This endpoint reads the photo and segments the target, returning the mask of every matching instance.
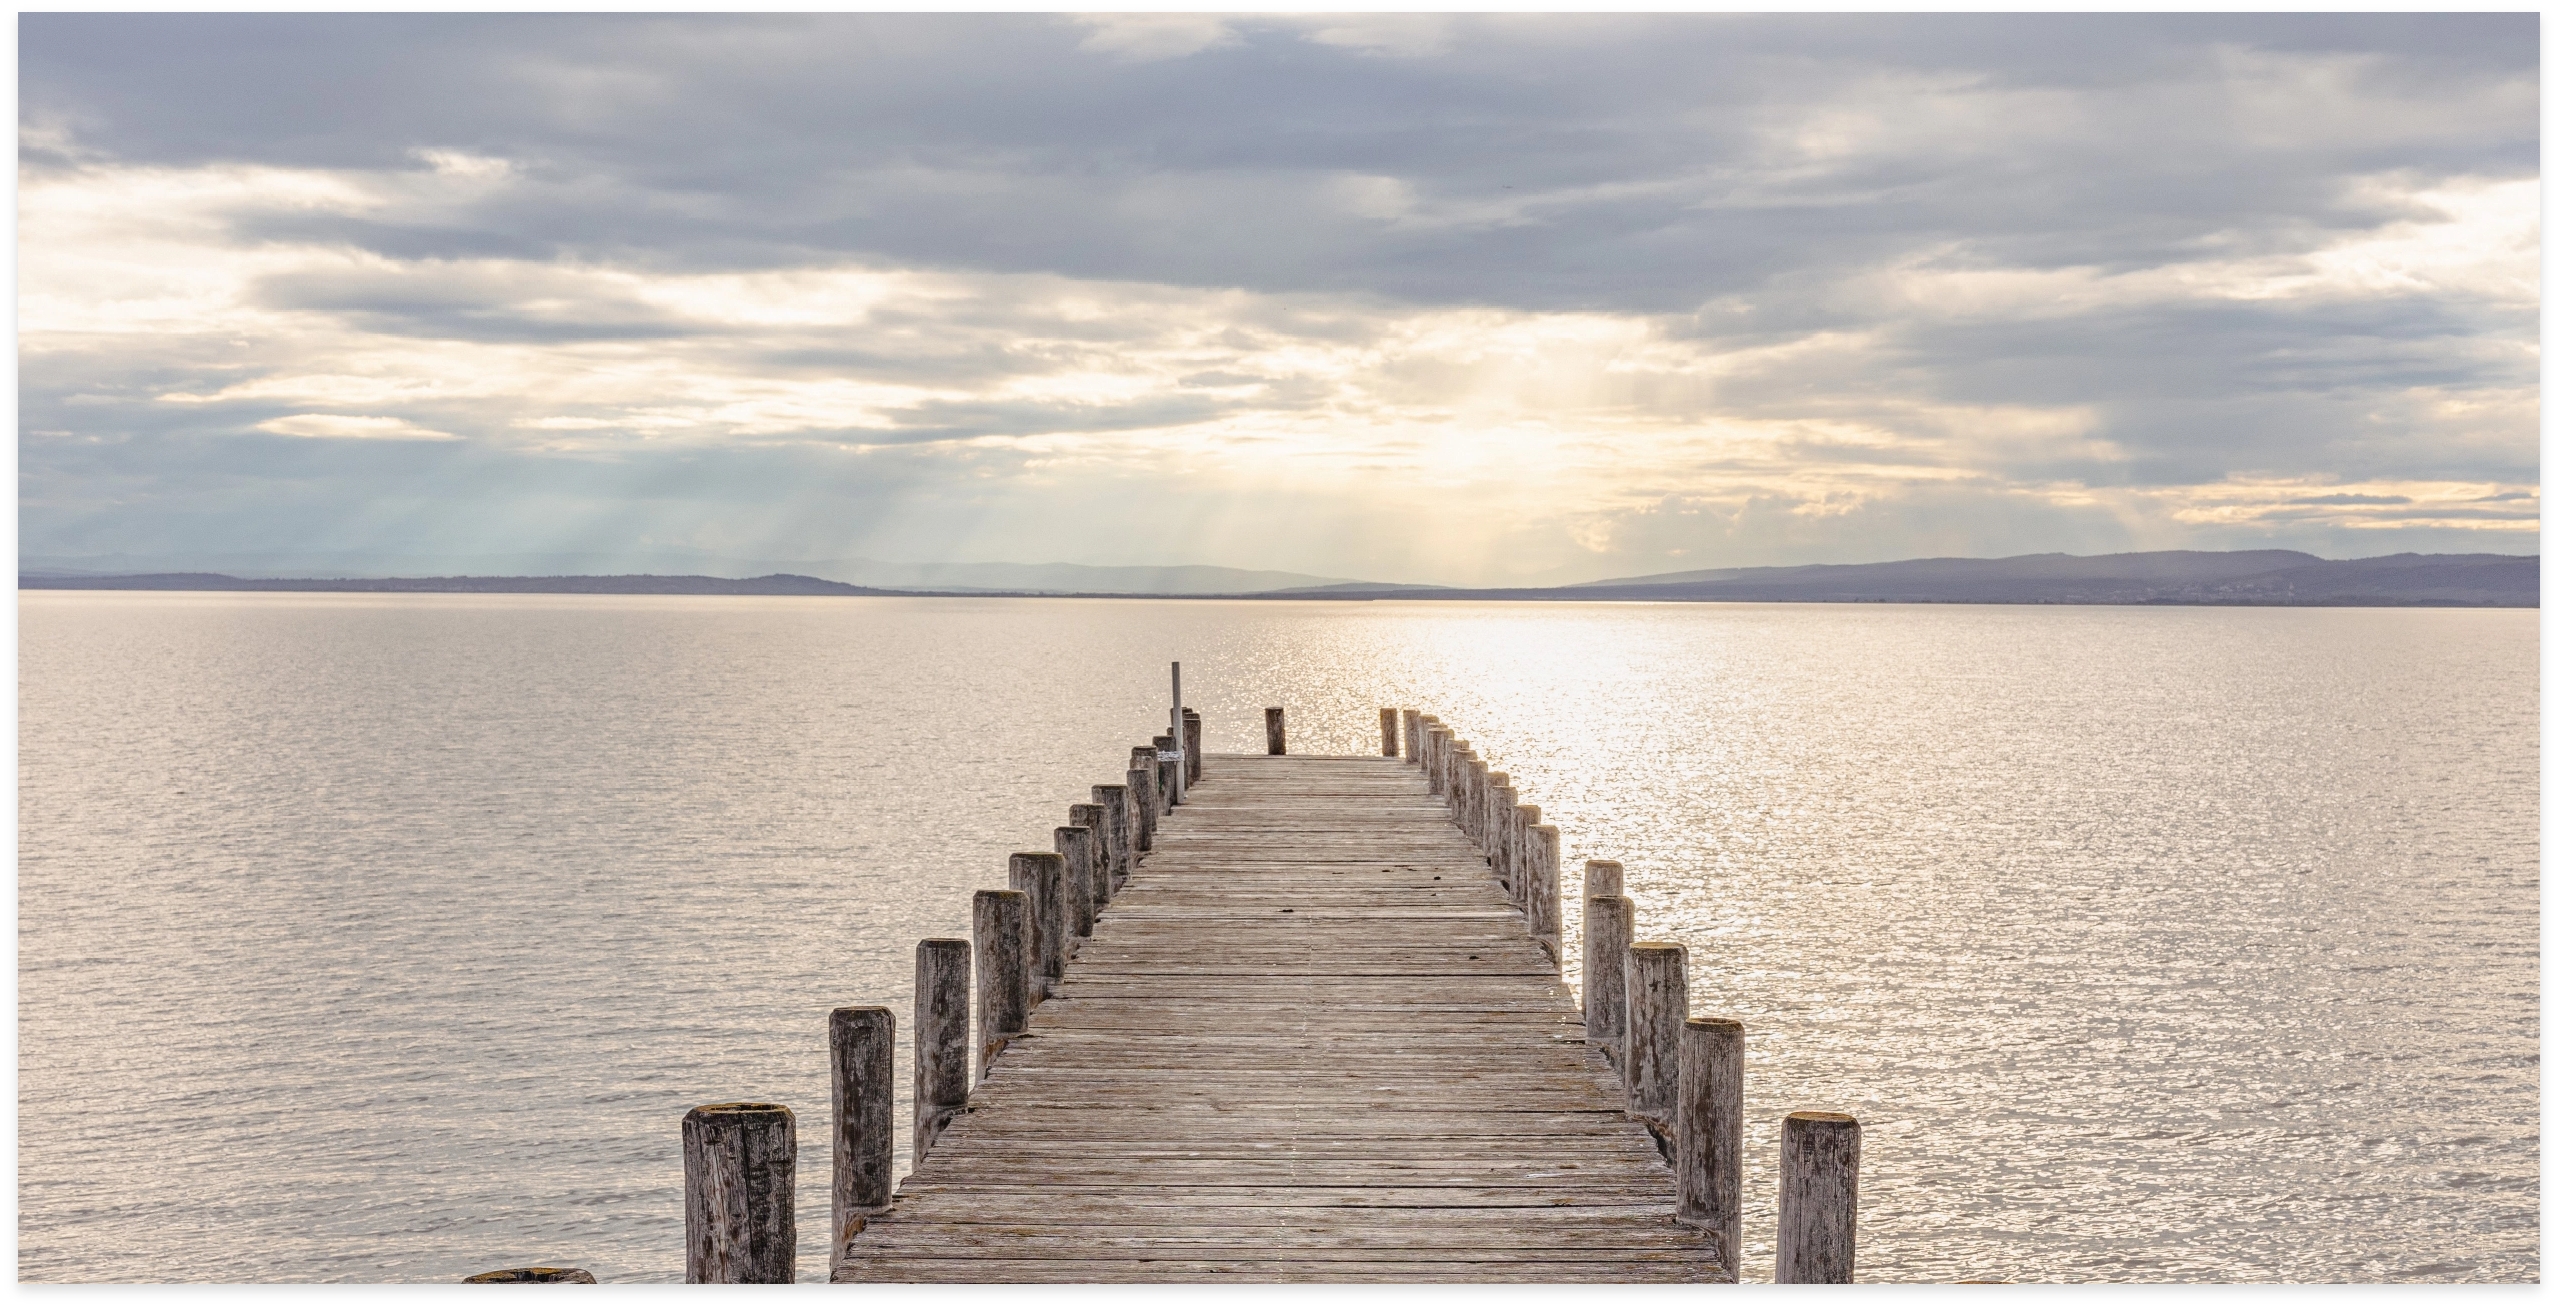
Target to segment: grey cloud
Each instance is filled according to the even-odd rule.
[[[2156,260],[2227,229],[2368,224],[2334,192],[2337,177],[2386,169],[2529,173],[2537,150],[2528,102],[2490,119],[2417,126],[2397,139],[2251,145],[2226,99],[2173,84],[2212,79],[2223,46],[2366,57],[2361,89],[2443,101],[2532,77],[2527,16],[2497,22],[2156,19],[1642,19],[1460,24],[1445,56],[1394,60],[1307,44],[1278,25],[1246,23],[1252,39],[1185,58],[1131,66],[1077,50],[1078,31],[1050,18],[611,19],[30,16],[22,94],[29,118],[77,124],[84,144],[124,159],[399,166],[414,147],[477,149],[525,162],[545,199],[535,213],[499,201],[479,224],[377,229],[371,236],[410,256],[516,248],[664,250],[744,264],[832,250],[947,266],[1558,307],[1679,308],[1781,271],[1960,238],[2005,261]],[[1905,150],[1825,162],[1802,155],[1792,136],[1823,112],[1895,115],[1976,93],[2049,90],[2089,115],[2084,132],[2038,139],[2031,123],[1985,122]],[[1406,228],[1343,210],[1321,183],[1343,173],[1399,178],[1426,209],[1536,200],[1519,221]],[[1914,76],[1956,81],[1935,90],[1895,89]]]
[[[2410,218],[2406,190],[2447,178],[2533,178],[2539,165],[2535,15],[1738,16],[1454,17],[1427,55],[1363,52],[1308,40],[1314,19],[1235,18],[1241,40],[1182,57],[1135,63],[1083,48],[1085,29],[1056,16],[28,15],[21,19],[22,172],[38,178],[101,163],[243,162],[419,172],[428,148],[493,155],[517,166],[511,185],[358,215],[259,209],[236,215],[231,240],[339,243],[406,263],[408,275],[276,277],[263,300],[395,336],[492,342],[678,341],[784,372],[941,384],[1051,372],[1144,335],[1142,315],[1064,322],[1000,296],[882,313],[864,335],[737,334],[602,297],[537,303],[526,285],[435,277],[436,261],[587,262],[652,272],[784,269],[842,262],[1267,291],[1229,330],[1358,342],[1370,320],[1308,307],[1315,296],[1371,305],[1469,305],[1661,315],[1690,341],[1725,354],[1839,332],[1870,337],[1870,351],[1720,379],[1709,393],[1653,397],[1697,415],[1859,418],[1905,403],[2087,407],[2120,457],[1957,449],[1989,472],[2127,487],[2204,483],[2233,473],[2538,480],[2531,432],[2458,439],[2407,428],[2388,402],[2415,387],[2457,394],[2537,386],[2530,310],[2420,294],[2333,301],[2104,306],[2016,321],[1958,321],[1876,299],[1864,278],[1892,265],[2124,272],[2309,249]],[[198,344],[193,355],[99,362],[29,356],[21,429],[81,432],[22,444],[29,535],[73,523],[48,505],[175,505],[139,493],[147,452],[212,497],[272,479],[277,497],[362,495],[428,468],[478,468],[482,482],[416,482],[460,494],[576,497],[601,489],[518,490],[503,469],[525,458],[524,487],[571,487],[537,455],[236,436],[287,405],[154,406],[151,393],[215,388],[253,363]],[[1983,540],[2133,548],[2122,528],[2012,501],[1925,498],[1847,524],[1770,501],[1707,531],[1687,508],[1662,512],[1719,542],[1817,552],[1850,530],[1921,543],[1939,514]],[[928,404],[899,412],[896,433],[810,433],[810,438],[926,444],[1029,429],[1120,430],[1235,411],[1195,393],[1133,405]],[[743,451],[694,456],[693,481],[726,486],[785,466]],[[1260,411],[1322,403],[1320,388],[1281,378],[1251,399]],[[457,405],[401,412],[470,435],[497,418]],[[220,438],[254,476],[186,456],[186,440]],[[1242,385],[1212,368],[1187,386]]]

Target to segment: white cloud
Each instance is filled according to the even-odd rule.
[[[1448,48],[1456,18],[1446,14],[1416,13],[1393,14],[1373,13],[1295,16],[1282,20],[1302,29],[1305,40],[1369,54],[1411,58],[1437,54]]]
[[[422,427],[398,417],[325,414],[297,414],[256,423],[254,429],[281,435],[317,439],[424,440],[443,441],[461,439],[450,433]]]
[[[1086,50],[1111,55],[1128,62],[1146,62],[1184,57],[1235,43],[1239,36],[1227,20],[1213,15],[1174,13],[1075,14],[1074,21],[1088,29],[1079,46]]]

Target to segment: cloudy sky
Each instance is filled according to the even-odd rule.
[[[1714,566],[1970,554],[2281,545],[2332,555],[2538,548],[2538,23],[2529,15],[2392,17],[633,17],[25,16],[20,20],[20,549],[28,556],[467,556],[504,552],[1227,565],[1450,584],[1565,581]]]

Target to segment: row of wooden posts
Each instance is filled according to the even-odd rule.
[[[969,1102],[971,973],[976,991],[976,1081],[1020,1034],[1153,839],[1157,823],[1202,774],[1199,715],[1179,709],[1180,740],[1168,734],[1132,749],[1124,783],[1092,786],[1091,802],[1071,805],[1051,849],[1008,858],[1009,888],[975,893],[971,940],[927,939],[917,944],[912,1063],[912,1162],[920,1167],[942,1130]],[[1742,1024],[1733,1018],[1689,1016],[1684,945],[1633,939],[1634,911],[1616,861],[1588,860],[1585,870],[1582,994],[1586,1033],[1625,1083],[1629,1113],[1649,1129],[1677,1176],[1677,1219],[1713,1233],[1721,1266],[1737,1277],[1741,1250]],[[682,1119],[687,1283],[788,1283],[796,1278],[796,1122],[790,1109],[776,1103],[728,1103],[697,1106]],[[1386,708],[1379,718],[1385,757],[1409,756],[1478,847],[1551,961],[1561,960],[1560,832],[1435,716]],[[893,1201],[894,1014],[884,1006],[843,1006],[829,1014],[833,1172],[830,1265],[840,1265],[853,1238]],[[1783,1121],[1776,1280],[1803,1283],[1852,1281],[1860,1127],[1843,1113],[1794,1112]],[[473,1283],[592,1282],[581,1269],[529,1266],[467,1277]],[[1284,710],[1266,709],[1267,750],[1286,753]]]
[[[1009,889],[977,891],[972,906],[972,939],[926,939],[917,943],[913,1023],[911,1162],[919,1167],[944,1128],[966,1107],[971,1087],[969,997],[975,977],[976,1082],[1026,1024],[1154,838],[1158,822],[1201,775],[1199,716],[1180,709],[1181,749],[1169,733],[1131,750],[1124,782],[1092,786],[1091,802],[1069,805],[1067,825],[1054,829],[1052,850],[1009,855]],[[685,1174],[685,1279],[687,1283],[792,1283],[797,1258],[795,1114],[783,1104],[741,1102],[703,1105],[688,1111],[681,1124]],[[893,1202],[895,1018],[885,1005],[837,1007],[829,1015],[833,1177],[830,1266],[840,1266],[850,1241]],[[593,1276],[577,1268],[525,1267],[475,1274],[466,1283],[593,1283]]]
[[[1713,1233],[1721,1266],[1737,1279],[1742,1253],[1743,1024],[1737,1018],[1690,1015],[1686,946],[1674,942],[1635,938],[1635,904],[1625,896],[1621,862],[1594,859],[1585,861],[1581,987],[1586,1039],[1597,1045],[1626,1086],[1628,1113],[1646,1127],[1677,1175],[1677,1219]],[[1445,798],[1458,825],[1474,839],[1549,959],[1561,962],[1560,834],[1535,804],[1522,803],[1509,775],[1495,770],[1434,716],[1407,709],[1380,710],[1382,753],[1396,758],[1399,736],[1426,776],[1431,794]],[[1781,1127],[1776,1277],[1779,1284],[1852,1282],[1861,1127],[1851,1115],[1802,1110],[1787,1115]],[[1283,720],[1272,709],[1271,752],[1284,752]]]

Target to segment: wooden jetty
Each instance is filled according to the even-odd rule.
[[[1648,1132],[1627,1116],[1621,1084],[1585,1032],[1554,962],[1416,770],[1390,758],[1212,756],[1189,801],[1163,818],[1148,852],[1042,1003],[881,1217],[852,1239],[837,1281],[1433,1280],[1632,1281],[1722,1279],[1711,1236],[1674,1221],[1674,1179]]]
[[[1008,889],[978,892],[973,939],[920,942],[911,1057],[915,1168],[891,1189],[896,1018],[876,1005],[832,1013],[834,1191],[829,1260],[835,1282],[1733,1281],[1740,1268],[1742,1032],[1737,1020],[1689,1016],[1684,948],[1636,938],[1618,864],[1593,860],[1585,877],[1582,997],[1560,977],[1560,834],[1443,723],[1416,710],[1381,711],[1379,757],[1288,754],[1283,711],[1266,711],[1266,755],[1201,755],[1199,718],[1179,707],[1178,664],[1170,732],[1132,751],[1124,782],[1098,786],[1047,850],[1012,856]],[[685,1116],[687,1281],[788,1281],[795,1261],[795,1118],[780,1104],[717,1104]],[[1858,1126],[1841,1114],[1793,1113],[1784,1123],[1775,1280],[1852,1280]]]

